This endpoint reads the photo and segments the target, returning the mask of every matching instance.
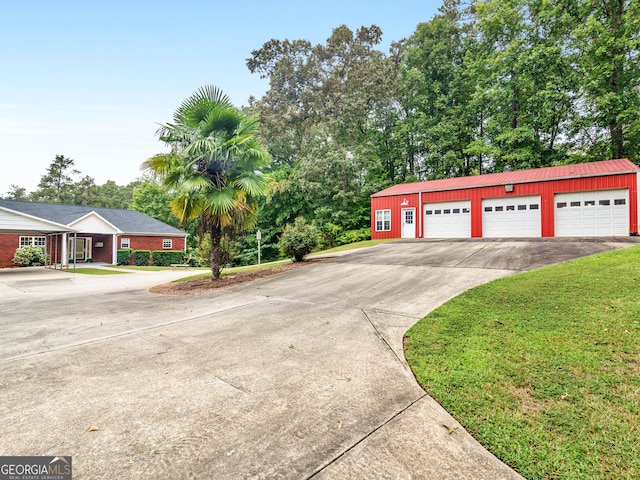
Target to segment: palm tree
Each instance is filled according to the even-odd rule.
[[[168,153],[159,154],[143,162],[142,169],[154,173],[166,187],[176,190],[177,196],[170,204],[172,210],[182,224],[200,217],[201,231],[208,231],[211,236],[211,246],[210,261],[213,280],[218,279],[222,268],[222,256],[221,239],[226,236],[233,238],[237,233],[248,230],[255,225],[258,198],[264,194],[267,182],[259,169],[269,163],[271,157],[257,139],[258,121],[235,109],[227,96],[214,86],[204,86],[183,102],[174,114],[173,123],[162,124],[157,133],[160,139],[172,150]]]

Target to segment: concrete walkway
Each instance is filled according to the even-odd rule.
[[[635,244],[631,241],[533,241],[399,242],[358,251],[238,287],[191,297],[172,297],[149,294],[148,287],[192,272],[166,272],[93,277],[52,271],[37,277],[14,277],[0,270],[0,451],[4,455],[72,455],[75,479],[210,478],[343,478],[508,479],[520,477],[486,451],[417,385],[403,358],[402,337],[407,328],[446,300],[475,285],[547,263]]]

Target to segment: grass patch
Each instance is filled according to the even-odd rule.
[[[309,255],[309,257],[334,253],[361,248],[366,248],[398,239],[390,239],[388,240],[371,240],[353,243],[313,253]],[[223,275],[267,269],[292,262],[290,259],[282,259],[284,260],[275,261],[259,265],[253,265],[229,268],[223,269],[221,273]],[[206,273],[198,274],[174,280],[174,282],[180,282],[203,279],[211,276],[210,270]],[[150,268],[148,267],[135,267],[138,268]]]
[[[362,248],[366,248],[393,241],[397,241],[399,239],[383,239],[381,240],[369,240],[347,244],[336,247],[322,251],[312,253],[308,256],[314,256],[334,253],[356,249]]]
[[[472,289],[437,309],[409,330],[405,339],[405,355],[420,384],[476,438],[493,453],[528,479],[628,479],[640,477],[640,247],[633,247],[576,260],[503,279]]]
[[[74,273],[93,275],[102,275],[127,274],[128,272],[98,268],[86,267],[79,267],[74,270],[72,269],[68,270],[76,272]]]
[[[281,261],[270,262],[265,264],[226,268],[222,270],[221,275],[225,275],[237,273],[242,272],[248,272],[260,270],[264,270],[276,267],[285,264],[291,263],[290,259],[280,260]],[[211,271],[209,268],[206,273],[202,273],[174,280],[174,282],[182,282],[202,279],[211,277]]]
[[[169,266],[147,266],[125,265],[117,265],[119,266],[112,265],[108,265],[107,267],[115,269],[129,270],[146,271],[162,271],[173,270],[173,267]],[[195,269],[199,269],[199,267],[189,267]]]

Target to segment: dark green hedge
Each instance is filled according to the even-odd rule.
[[[156,250],[152,252],[153,264],[157,266],[168,266],[172,264],[179,264],[183,263],[184,253],[186,253],[182,251],[170,250]]]
[[[136,266],[148,266],[150,262],[150,258],[151,252],[150,250],[134,250],[133,252],[134,262]]]
[[[124,249],[118,249],[117,252],[117,264],[120,265],[129,265],[131,261],[132,249],[126,248]]]

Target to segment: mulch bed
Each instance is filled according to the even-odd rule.
[[[210,278],[206,278],[181,282],[172,282],[152,287],[149,292],[166,295],[194,295],[204,293],[210,291],[227,288],[259,279],[264,278],[302,267],[322,261],[324,259],[309,259],[304,262],[290,263],[263,269],[222,275],[217,281]]]

